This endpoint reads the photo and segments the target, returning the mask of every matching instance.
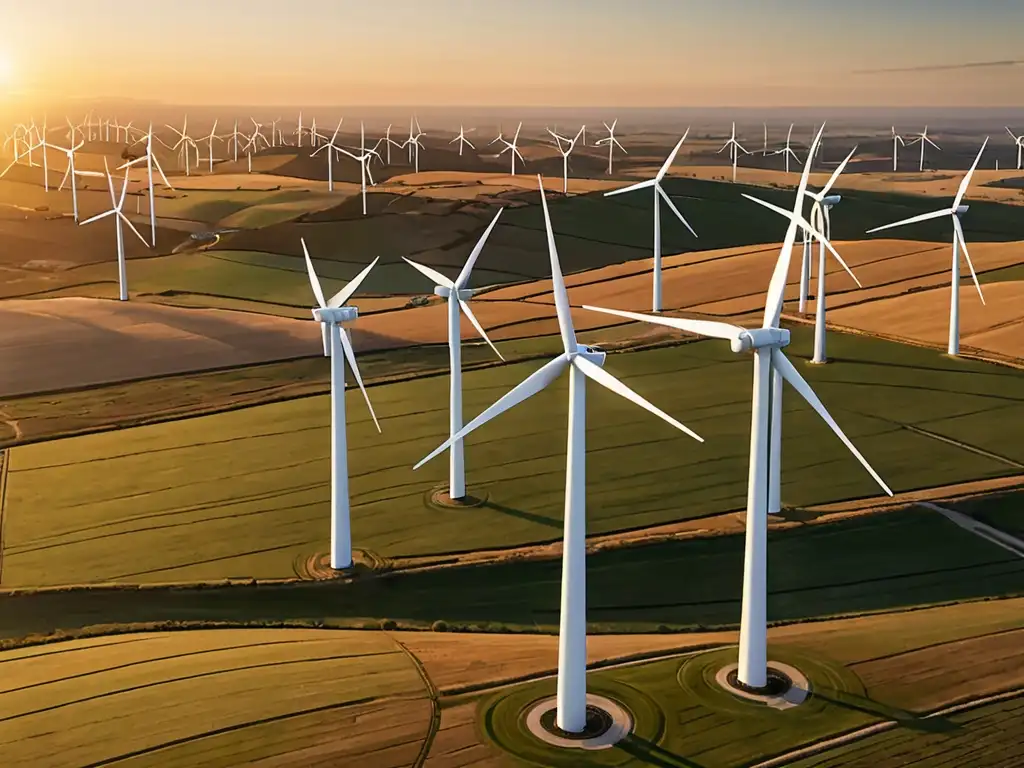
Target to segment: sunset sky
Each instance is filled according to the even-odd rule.
[[[127,97],[190,105],[251,105],[594,106],[1018,106],[1024,89],[1024,64],[862,74],[858,71],[1024,61],[1024,2],[1020,0],[850,0],[388,0],[380,3],[339,0],[152,0],[144,3],[103,0],[49,0],[42,15],[36,3],[10,4],[0,21],[0,73],[9,61],[10,75],[0,85],[0,102],[5,98]]]

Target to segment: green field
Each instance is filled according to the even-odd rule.
[[[142,590],[72,590],[6,595],[0,621],[0,636],[9,637],[96,625],[177,621],[324,621],[342,626],[388,618],[410,627],[428,627],[440,619],[450,626],[554,630],[558,621],[560,561],[532,560],[404,573],[344,583],[321,583]],[[791,621],[846,613],[890,610],[920,605],[1024,593],[1024,561],[929,512],[916,510],[860,517],[770,533],[768,615],[771,621]],[[685,629],[736,625],[739,615],[744,537],[731,535],[601,551],[588,557],[588,618],[596,632],[653,632],[663,627]],[[91,560],[82,562],[68,546],[67,567],[50,557],[51,571],[34,576],[36,581],[57,582],[65,572],[75,577],[89,566],[142,570],[169,560],[166,549],[185,559],[182,526],[161,533],[168,541],[146,553],[93,545]],[[197,577],[225,570],[223,560],[178,569],[186,576]],[[189,542],[194,552],[211,534],[193,529]],[[134,573],[124,580],[152,580],[150,574]],[[236,559],[259,566],[257,555]],[[17,557],[11,557],[5,565],[16,573]],[[167,566],[165,581],[177,573]],[[280,537],[289,535],[288,527],[281,525]]]
[[[38,768],[124,764],[164,768],[249,765],[263,758],[289,758],[288,765],[311,765],[314,758],[346,765],[372,751],[375,766],[398,768],[412,764],[430,727],[431,706],[426,689],[411,658],[381,633],[303,630],[209,630],[108,637],[0,652],[4,673],[0,689],[0,740],[6,765],[32,765]]]
[[[945,717],[946,727],[933,730],[902,726],[791,764],[791,768],[814,768],[825,765],[840,765],[846,768],[899,768],[908,767],[929,768],[940,765],[967,766],[974,768],[1013,768],[1021,763],[1021,735],[1024,731],[1024,693],[1016,698],[990,704]]]
[[[711,683],[718,668],[736,660],[735,647],[590,673],[587,688],[625,702],[636,718],[635,732],[611,749],[586,753],[548,748],[524,734],[515,714],[535,700],[554,694],[554,680],[530,683],[483,698],[478,708],[479,728],[498,748],[531,761],[513,764],[573,768],[585,766],[664,766],[712,768],[739,768],[878,723],[894,720],[901,724],[892,731],[800,761],[785,761],[785,766],[857,766],[938,765],[924,760],[902,764],[907,748],[922,748],[923,755],[938,756],[945,738],[961,759],[950,765],[1011,766],[1005,760],[1012,752],[1022,713],[1021,701],[978,709],[975,717],[925,718],[920,686],[934,690],[934,700],[946,704],[971,696],[975,698],[1001,690],[999,678],[987,678],[981,687],[968,684],[954,673],[933,684],[931,668],[922,668],[922,660],[953,672],[958,667],[956,633],[964,628],[955,621],[945,621],[947,636],[917,644],[914,650],[898,653],[905,667],[902,675],[884,690],[867,684],[874,659],[898,652],[903,641],[874,634],[871,620],[838,624],[827,633],[814,634],[813,624],[798,629],[803,633],[770,642],[770,658],[796,666],[810,679],[813,695],[798,708],[780,711],[736,699]],[[981,629],[966,634],[979,652],[1003,654],[1008,644],[1004,636]],[[968,745],[997,747],[1004,761],[972,761]],[[993,733],[992,725],[1004,729],[1002,736]],[[844,649],[853,643],[858,649],[852,653]],[[932,620],[942,621],[941,611]],[[846,763],[847,755],[858,760]]]
[[[19,447],[11,451],[5,504],[3,586],[15,586],[103,581],[181,581],[229,577],[280,577],[292,574],[295,559],[325,550],[328,530],[329,466],[329,403],[323,395],[199,418]],[[384,432],[378,436],[358,392],[347,393],[354,544],[388,556],[464,551],[557,539],[561,534],[564,470],[565,385],[559,383],[482,429],[467,440],[467,472],[471,493],[488,495],[486,506],[457,512],[428,507],[423,496],[447,479],[447,459],[441,456],[415,473],[410,467],[445,439],[448,377],[442,376],[373,387],[370,392]],[[712,341],[608,357],[607,369],[707,438],[702,446],[614,395],[591,387],[588,462],[589,532],[597,534],[719,513],[744,507],[748,445],[750,361]],[[1024,448],[1003,426],[1024,416],[1023,372],[867,338],[833,334],[834,364],[803,369],[845,430],[896,491],[1017,473]],[[783,502],[797,506],[879,494],[871,479],[810,410],[791,394],[787,395],[783,458]],[[538,367],[539,361],[469,372],[464,380],[466,418],[484,408]],[[903,427],[907,424],[1012,459],[1004,462]],[[810,337],[806,328],[794,328],[793,358],[807,355]]]
[[[1006,282],[1024,280],[1024,263],[1002,268],[978,274],[979,283]]]

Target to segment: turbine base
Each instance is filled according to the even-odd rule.
[[[557,703],[554,697],[544,699],[534,704],[527,710],[523,721],[527,731],[540,740],[550,745],[570,749],[596,750],[609,748],[623,739],[633,730],[633,716],[622,706],[609,698],[587,693],[586,722],[583,731],[576,733],[563,731],[556,724]]]
[[[810,694],[810,685],[806,676],[793,666],[777,662],[769,662],[766,677],[766,685],[762,687],[755,687],[744,684],[738,678],[738,665],[734,663],[720,668],[715,676],[715,682],[723,689],[737,697],[765,705],[774,709],[788,709],[802,704]]]

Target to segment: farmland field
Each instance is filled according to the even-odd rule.
[[[329,484],[326,398],[313,397],[199,418],[14,448],[10,453],[5,504],[3,587],[103,581],[183,581],[234,576],[263,578],[292,576],[295,561],[326,548]],[[446,434],[447,378],[440,376],[373,387],[369,390],[383,430],[378,436],[358,391],[347,393],[354,544],[390,556],[471,550],[557,539],[560,535],[565,448],[550,439],[550,424],[564,424],[564,386],[556,385],[519,407],[519,418],[501,417],[466,441],[470,493],[487,493],[485,506],[459,511],[435,509],[423,497],[447,476],[444,456],[415,472],[410,467],[437,446]],[[744,507],[747,456],[749,361],[711,341],[609,357],[607,368],[708,439],[703,446],[603,391],[592,395],[589,449],[589,532],[596,534],[715,514]],[[846,431],[896,491],[1018,473],[1024,449],[1000,424],[1021,416],[1021,371],[965,360],[950,361],[932,351],[834,333],[831,349],[837,363],[803,370]],[[782,500],[793,507],[877,494],[871,479],[801,401],[787,396]],[[531,362],[466,373],[465,413],[475,414],[539,366]],[[791,353],[796,358],[807,354],[808,331],[796,328]],[[43,513],[56,508],[65,511],[57,521]]]
[[[57,768],[127,762],[134,766],[182,767],[240,765],[275,756],[278,765],[301,766],[324,760],[352,762],[373,753],[374,766],[400,768],[413,762],[429,729],[432,705],[423,682],[409,656],[383,634],[305,630],[202,630],[115,636],[0,652],[4,675],[0,688],[0,740],[7,764]]]

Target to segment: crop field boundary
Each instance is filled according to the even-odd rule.
[[[428,757],[441,724],[441,711],[439,699],[439,690],[430,677],[422,661],[413,653],[396,637],[394,632],[382,631],[398,648],[409,660],[415,668],[427,691],[431,706],[431,716],[428,731],[423,740],[420,750],[410,768],[422,768]]]
[[[899,720],[888,720],[883,722],[873,724],[769,759],[752,765],[750,768],[784,768],[795,760],[825,754],[837,747],[841,747],[879,733],[886,732],[903,724]],[[1024,688],[1013,689],[948,706],[923,715],[919,719],[924,720],[935,719],[965,712],[991,704],[1012,700],[1024,696]]]
[[[3,565],[4,553],[6,549],[4,536],[5,530],[5,516],[4,514],[5,508],[10,448],[0,448],[0,585],[2,585]]]

